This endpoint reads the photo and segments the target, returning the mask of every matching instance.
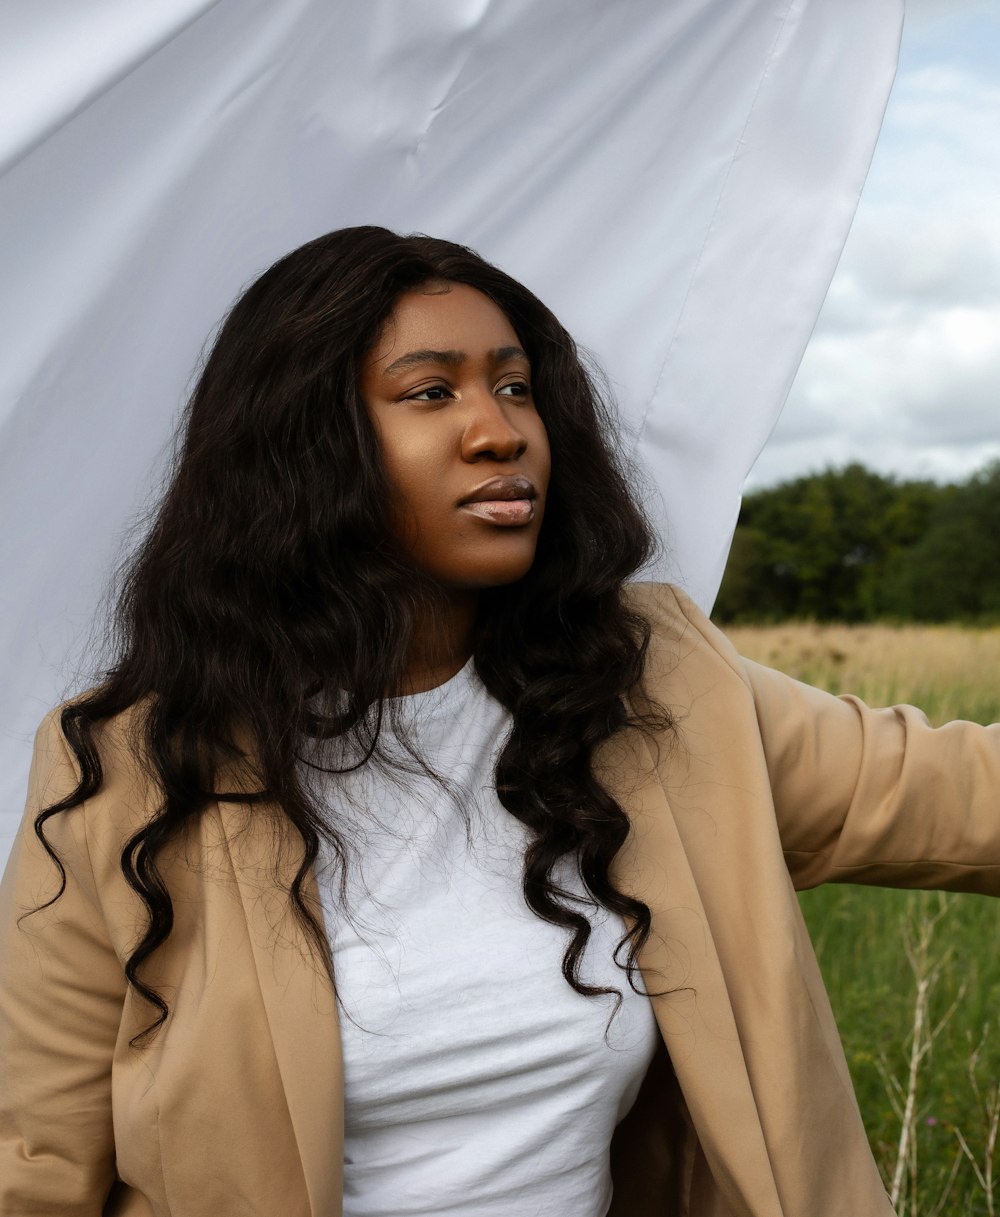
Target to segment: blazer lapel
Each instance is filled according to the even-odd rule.
[[[771,1168],[736,1018],[710,924],[687,855],[646,743],[635,730],[615,736],[601,761],[601,776],[629,814],[632,832],[614,863],[615,880],[623,889],[645,902],[652,912],[652,932],[639,958],[644,981],[697,1135],[716,1182],[735,1213],[749,1217],[781,1216],[782,1208]]]
[[[337,1004],[325,970],[291,909],[287,891],[301,855],[277,813],[262,807],[246,808],[222,804],[219,809],[249,931],[257,975],[288,1110],[300,1154],[311,1217],[338,1217],[342,1210],[343,1114],[343,1068]],[[308,893],[319,916],[320,906],[314,880]],[[274,884],[276,861],[279,882]]]

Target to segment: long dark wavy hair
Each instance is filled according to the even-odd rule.
[[[311,794],[301,761],[318,740],[361,736],[402,680],[416,614],[434,594],[392,542],[391,497],[377,437],[357,384],[360,361],[373,348],[402,293],[433,281],[467,284],[485,294],[507,315],[531,362],[534,399],[548,434],[554,463],[534,565],[520,581],[482,593],[475,630],[474,663],[484,686],[510,712],[513,727],[496,763],[495,786],[502,805],[531,831],[522,875],[525,901],[538,916],[569,932],[561,969],[568,983],[585,996],[619,992],[583,983],[578,970],[592,928],[579,903],[552,879],[557,860],[573,854],[592,899],[626,918],[627,929],[614,954],[635,989],[636,956],[650,933],[650,910],[614,886],[609,867],[628,834],[627,815],[594,774],[595,749],[631,722],[623,699],[641,679],[650,627],[625,598],[622,584],[646,562],[655,543],[629,487],[609,411],[564,327],[529,290],[464,246],[424,236],[401,236],[379,227],[355,227],[319,237],[279,260],[245,291],[222,324],[184,415],[172,476],[143,542],[122,569],[114,621],[112,665],[100,685],[62,710],[61,725],[82,773],[73,793],[38,813],[34,828],[58,867],[65,887],[65,871],[45,837],[45,821],[90,799],[103,785],[98,726],[138,705],[142,739],[135,742],[159,797],[159,809],[123,844],[120,869],[148,912],[147,923],[124,967],[127,979],[158,1013],[141,1039],[165,1022],[168,1003],[143,977],[143,966],[171,934],[174,907],[158,862],[162,850],[219,797],[279,807],[301,844],[301,858],[287,895],[332,980],[332,959],[306,883],[325,843],[344,867],[347,854],[335,813]],[[236,765],[252,778],[250,791],[227,792],[223,776]],[[655,709],[639,725],[669,728],[669,715]]]

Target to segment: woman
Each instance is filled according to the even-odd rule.
[[[332,233],[283,258],[244,293],[222,328],[190,404],[173,481],[121,588],[116,660],[100,686],[47,720],[39,734],[24,829],[2,885],[0,1213],[119,1214],[691,1214],[696,1217],[889,1212],[793,889],[831,879],[1000,891],[999,734],[963,723],[932,731],[915,710],[871,711],[741,660],[696,609],[670,587],[626,586],[652,544],[609,439],[608,419],[564,329],[527,290],[459,245],[363,227]]]

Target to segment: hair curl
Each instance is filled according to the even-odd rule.
[[[390,493],[375,432],[358,387],[358,361],[372,348],[401,294],[433,280],[466,284],[485,294],[507,315],[531,362],[534,395],[554,457],[536,559],[525,578],[483,593],[476,625],[474,665],[487,690],[511,713],[512,729],[495,767],[499,801],[532,832],[523,870],[524,899],[536,915],[570,932],[561,967],[568,984],[586,996],[618,991],[583,983],[578,970],[592,927],[551,875],[558,859],[574,853],[590,896],[628,921],[614,955],[633,986],[637,955],[650,933],[650,909],[615,886],[609,868],[628,833],[628,817],[593,772],[594,749],[628,724],[670,728],[670,717],[660,709],[630,720],[623,698],[642,678],[650,625],[626,603],[622,584],[647,561],[655,542],[628,485],[611,418],[568,333],[533,293],[464,246],[369,226],[339,230],[312,241],[279,260],[243,293],[222,325],[185,412],[171,480],[143,542],[123,568],[113,624],[114,661],[100,685],[62,710],[62,728],[80,766],[81,780],[71,795],[36,816],[35,831],[63,871],[43,832],[46,820],[94,796],[104,780],[96,727],[141,703],[139,750],[163,799],[159,809],[123,846],[120,869],[148,912],[148,924],[124,966],[127,980],[158,1012],[143,1039],[169,1015],[165,998],[142,979],[143,965],[172,932],[173,908],[157,857],[219,795],[222,776],[235,763],[256,776],[257,792],[224,795],[248,805],[276,803],[301,840],[301,860],[289,890],[292,907],[333,979],[325,932],[306,896],[306,880],[324,842],[345,865],[345,843],[301,778],[300,759],[315,739],[363,733],[365,723],[381,722],[387,691],[400,687],[413,621],[435,589],[422,582],[391,541]]]

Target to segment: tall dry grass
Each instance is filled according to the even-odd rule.
[[[772,626],[742,626],[727,628],[727,635],[743,655],[835,693],[852,692],[872,705],[881,706],[904,702],[921,707],[935,725],[960,717],[985,724],[1000,720],[1000,630],[943,626],[827,625],[790,623]]]

